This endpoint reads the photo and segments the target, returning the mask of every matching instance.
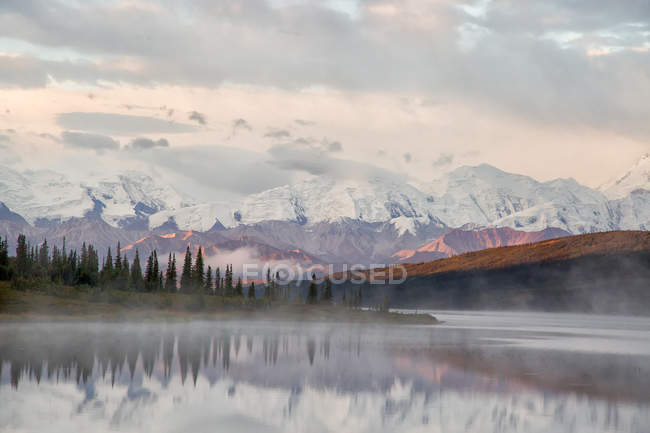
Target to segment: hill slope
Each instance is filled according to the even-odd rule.
[[[419,264],[409,264],[403,265],[409,277],[442,273],[497,269],[530,263],[569,260],[591,255],[607,255],[643,251],[650,251],[650,232],[644,231],[616,231],[563,237],[529,244],[486,249],[462,254],[448,258]]]
[[[527,245],[496,248],[473,252],[421,264],[403,265],[408,277],[402,282],[386,283],[387,269],[374,270],[375,284],[360,285],[352,279],[337,287],[338,292],[356,293],[362,287],[365,305],[378,305],[387,296],[391,306],[407,308],[517,310],[567,311],[636,314],[650,315],[650,232],[608,232],[560,238]],[[397,278],[402,275],[397,267],[393,273]]]
[[[414,250],[400,250],[392,256],[402,262],[411,263],[418,263],[430,261],[445,257],[449,257],[468,252],[504,246],[527,244],[566,236],[570,234],[562,229],[550,228],[539,231],[528,232],[513,229],[509,227],[489,228],[475,230],[454,229],[435,240],[424,245]]]

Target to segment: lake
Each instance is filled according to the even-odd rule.
[[[123,323],[43,323],[0,324],[0,432],[10,432],[314,432],[650,432],[650,318],[566,314],[432,311],[445,324],[434,326],[376,326],[349,324],[261,322]]]

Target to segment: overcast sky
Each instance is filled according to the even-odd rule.
[[[641,154],[650,151],[650,5],[647,0],[547,0],[543,1],[481,0],[474,2],[427,0],[217,0],[126,0],[1,0],[0,5],[0,163],[21,169],[47,167],[79,174],[137,168],[165,176],[199,196],[247,194],[317,174],[340,176],[382,174],[426,181],[460,165],[486,163],[544,180],[568,176],[595,187],[628,168]]]

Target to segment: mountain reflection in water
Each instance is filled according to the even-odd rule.
[[[177,324],[0,324],[0,431],[211,431],[366,432],[389,431],[551,432],[650,431],[650,355],[642,353],[620,351],[608,353],[554,348],[552,342],[568,338],[588,342],[607,335],[581,325],[559,329],[541,326],[534,329],[462,327],[382,327],[350,325],[227,322],[200,322]],[[631,346],[648,344],[649,327],[644,325],[624,337],[612,330],[612,339],[628,339]],[[534,347],[541,340],[551,347]]]

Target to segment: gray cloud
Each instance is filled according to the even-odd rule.
[[[248,194],[262,191],[266,189],[291,183],[292,174],[269,163],[267,154],[248,151],[232,147],[220,146],[184,146],[178,147],[159,148],[157,152],[139,153],[133,153],[135,157],[145,158],[147,161],[171,171],[180,176],[191,178],[198,185],[210,192],[210,200],[218,199],[214,191],[223,191],[231,193]]]
[[[233,120],[232,133],[233,137],[240,130],[252,131],[252,127],[245,119],[241,118]]]
[[[307,120],[301,119],[295,119],[294,122],[299,125],[304,126],[311,126],[315,125],[315,122]]]
[[[433,162],[433,166],[436,167],[443,167],[452,164],[455,155],[447,153],[443,153]]]
[[[268,153],[271,158],[270,162],[275,166],[284,170],[293,171],[300,171],[315,175],[324,175],[339,178],[358,178],[365,179],[381,177],[380,178],[399,180],[404,180],[405,176],[368,164],[333,157],[323,150],[311,147],[306,147],[293,144],[280,144],[270,148]]]
[[[197,127],[191,125],[172,122],[151,117],[119,114],[113,113],[89,112],[91,113],[79,112],[72,112],[70,113],[61,113],[56,116],[57,123],[64,128],[68,129],[106,134],[125,135],[147,134],[154,133],[181,133],[198,131]]]
[[[330,141],[326,139],[323,140],[323,145],[325,149],[329,152],[339,152],[343,150],[342,144],[338,141]]]
[[[50,133],[39,133],[38,136],[42,138],[50,140],[56,142],[60,142],[61,140],[60,138]]]
[[[120,147],[119,142],[108,136],[96,134],[65,131],[61,134],[61,139],[66,147],[72,147],[86,149],[96,151],[97,153],[101,153],[107,150],[116,150]]]
[[[139,137],[132,140],[129,145],[129,148],[137,151],[140,150],[146,150],[159,147],[169,147],[169,143],[167,139],[163,138],[157,140],[153,140],[148,138]]]
[[[205,115],[196,111],[190,111],[188,119],[191,120],[196,121],[197,123],[201,125],[205,125],[206,123]]]
[[[9,135],[0,134],[0,143],[10,143],[11,141],[11,137],[7,136]]]
[[[130,71],[121,69],[117,66],[106,64],[100,65],[86,61],[55,61],[45,60],[25,55],[17,56],[0,54],[0,88],[41,88],[47,86],[51,79],[58,81],[72,81],[80,83],[101,86],[101,80],[116,82],[130,82],[136,84],[146,84],[150,82],[148,78],[134,74]],[[0,10],[0,23],[3,23],[3,16]],[[6,113],[10,112],[7,108]]]
[[[650,106],[645,97],[650,91],[650,76],[638,72],[650,69],[650,57],[644,50],[649,40],[650,14],[647,0],[615,2],[607,0],[549,1],[532,4],[502,0],[487,2],[483,12],[461,7],[455,2],[371,0],[359,3],[360,14],[352,19],[347,13],[323,6],[324,2],[301,2],[299,6],[277,7],[263,0],[210,2],[197,1],[188,6],[160,3],[152,8],[103,2],[80,8],[76,2],[52,0],[47,9],[32,1],[5,1],[0,4],[0,25],[4,36],[48,47],[65,47],[91,57],[137,59],[139,68],[121,66],[122,62],[56,61],[0,56],[0,87],[44,87],[49,78],[97,83],[101,80],[147,84],[161,83],[212,87],[228,82],[298,89],[320,84],[340,89],[423,92],[423,97],[434,95],[441,104],[450,101],[484,105],[538,122],[595,127],[647,139],[650,135]],[[615,53],[596,58],[587,56],[589,49],[615,46]],[[391,5],[396,13],[388,19],[376,13],[375,6]],[[192,23],[191,27],[179,25],[179,15]],[[264,68],[250,68],[252,58]],[[579,35],[568,43],[565,34]]]
[[[407,153],[409,152],[403,154],[403,158],[406,163],[410,163],[412,161],[412,157],[411,153]]]
[[[289,138],[291,135],[289,131],[281,129],[275,129],[277,130],[272,130],[268,132],[263,136],[266,137],[277,139]]]
[[[297,137],[290,142],[294,145],[304,146],[313,149],[314,151],[327,152],[340,152],[344,149],[340,141],[331,140],[326,137],[319,140],[311,137]]]

